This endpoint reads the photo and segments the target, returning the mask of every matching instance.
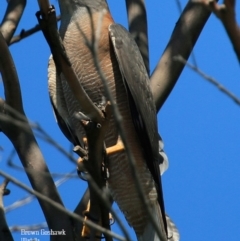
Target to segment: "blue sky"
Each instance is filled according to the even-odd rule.
[[[197,241],[210,240],[226,241],[224,240],[239,241],[240,217],[240,156],[239,152],[240,142],[240,107],[218,90],[190,69],[185,68],[178,81],[172,93],[158,115],[159,129],[165,144],[165,150],[170,160],[170,167],[163,177],[164,198],[167,212],[175,222],[179,229],[182,240],[187,241],[193,240]],[[52,113],[47,90],[47,63],[50,52],[42,34],[38,33],[10,47],[20,79],[25,110],[28,117],[32,122],[37,122],[58,142],[69,151],[70,146],[56,124]],[[230,90],[240,97],[240,71],[238,62],[229,40],[221,23],[215,16],[211,16],[204,29],[194,49],[194,53],[199,67],[202,71],[215,78]],[[152,72],[156,65],[167,43],[179,16],[179,12],[175,0],[157,1],[158,0],[147,1],[150,49],[150,66]],[[8,213],[7,220],[10,226],[35,224],[43,222],[44,218],[36,200],[32,203]],[[75,166],[51,146],[40,139],[38,140],[46,161],[51,171],[57,173],[63,173],[74,170]],[[67,208],[73,211],[87,184],[77,179],[73,179],[60,186],[59,191]],[[2,133],[0,139],[0,146],[4,149],[0,153],[0,168],[29,185],[26,175],[21,171],[6,166],[7,159],[12,149],[12,145]],[[38,9],[37,1],[28,1],[27,6],[19,27],[17,33],[22,29],[29,29],[37,23],[35,13]],[[110,8],[116,22],[127,25],[124,1],[109,0]],[[11,195],[3,198],[6,207],[20,198],[26,196],[26,192],[10,184]],[[2,0],[1,17],[7,4]],[[14,240],[20,240],[21,234],[14,233]],[[21,165],[16,155],[13,159],[15,164]],[[46,236],[37,237],[42,241],[49,240]],[[3,86],[0,82],[0,93],[3,98]],[[118,226],[114,225],[112,231],[119,232]],[[181,0],[183,7],[188,2],[185,0]],[[134,233],[131,231],[132,240],[136,240]],[[120,210],[114,205],[116,212],[120,214]],[[52,1],[53,5],[57,6],[57,1]],[[240,9],[239,0],[236,9]],[[238,14],[238,23],[240,23],[240,18]]]

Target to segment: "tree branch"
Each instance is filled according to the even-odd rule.
[[[173,57],[177,55],[181,55],[187,60],[204,26],[210,15],[210,12],[204,7],[190,1],[189,1],[183,12],[180,17],[175,27],[169,42],[159,62],[152,75],[151,80],[151,87],[153,95],[156,105],[158,112],[162,106],[171,92],[177,81],[185,65],[177,61],[173,61]]]
[[[213,78],[207,75],[201,71],[201,70],[187,62],[185,59],[180,56],[176,56],[175,58],[174,56],[174,60],[178,61],[189,67],[194,71],[204,78],[204,79],[208,81],[215,86],[221,91],[234,101],[236,104],[240,105],[240,99],[231,92],[225,87],[216,80]]]
[[[126,4],[128,16],[129,30],[130,32],[133,36],[138,46],[144,61],[144,62],[148,75],[150,74],[149,61],[148,37],[147,22],[147,15],[144,0],[126,0]]]
[[[237,56],[239,63],[240,61],[240,28],[237,23],[236,18],[236,11],[235,9],[236,5],[236,1],[234,0],[224,0],[224,3],[220,5],[221,4],[217,4],[217,1],[213,0],[198,0],[197,3],[201,3],[214,13],[221,21],[224,27],[233,46],[235,52]]]
[[[44,195],[36,191],[35,191],[19,181],[13,177],[4,172],[0,170],[0,175],[4,177],[16,185],[20,187],[25,190],[31,194],[36,196],[37,198],[42,200],[46,203],[50,204],[51,207],[57,210],[64,215],[64,214],[81,222],[83,222],[83,218],[80,216],[76,214],[71,212],[66,209],[60,204],[56,202]],[[88,221],[85,220],[85,223],[95,230],[98,230],[121,241],[127,241],[127,240],[120,236],[108,230],[103,228],[100,226],[95,224],[94,222]],[[65,235],[63,240],[75,240],[73,239],[68,239],[67,235],[66,237]],[[59,235],[56,240],[61,240]]]
[[[181,1],[179,0],[175,0],[179,13],[180,14],[182,14],[183,11]],[[193,49],[191,55],[193,63],[197,68],[197,62],[194,52],[194,51]]]
[[[22,29],[20,32],[20,34],[12,37],[10,41],[9,45],[11,45],[15,43],[17,43],[26,38],[38,32],[39,31],[41,31],[41,28],[39,24],[37,24],[37,25],[27,30]],[[57,15],[57,19],[59,22],[61,18],[60,14],[58,17]]]
[[[21,18],[26,5],[26,0],[9,0],[8,2],[8,6],[5,13],[4,17],[1,24],[0,31],[1,31],[4,38],[8,44],[9,44],[12,37],[16,29]]]
[[[1,33],[0,34],[0,68],[2,75],[5,91],[6,103],[2,100],[0,103],[0,112],[4,114],[5,116],[19,120],[19,115],[8,112],[5,107],[6,104],[15,109],[15,113],[19,112],[24,117],[20,119],[20,122],[24,120],[27,132],[9,122],[0,121],[0,128],[13,144],[24,167],[28,170],[27,175],[33,188],[44,195],[50,198],[61,205],[63,205],[50,174],[34,136],[25,116],[22,103],[21,91],[16,70],[11,56],[6,43]],[[54,210],[49,203],[45,202],[41,199],[38,200],[45,216],[47,222],[50,229],[57,230],[62,230],[63,226],[68,231],[67,236],[70,241],[73,237],[73,235],[71,225],[68,215],[63,215],[58,209]],[[58,240],[64,240],[59,235]],[[44,172],[50,175],[43,175]],[[52,236],[52,240],[57,239]],[[52,215],[53,211],[55,215]]]
[[[6,193],[6,187],[8,183],[8,181],[6,178],[3,183],[0,186],[0,228],[0,240],[9,241],[13,241],[13,238],[10,231],[7,223],[5,217],[4,206],[3,201],[3,197]]]
[[[36,197],[33,195],[29,195],[27,196],[22,198],[18,200],[6,207],[5,208],[5,213],[11,212],[12,211],[16,209],[26,205],[34,200],[35,200]],[[75,174],[76,170],[72,171],[72,172],[65,174],[58,174],[58,176],[60,175],[63,177],[56,181],[55,182],[56,187],[58,187],[67,181],[71,178],[76,177],[73,174],[74,171]],[[51,176],[54,176],[54,174],[51,174]]]
[[[51,5],[49,1],[50,0],[38,0],[38,3],[41,13],[46,15],[44,16],[46,17],[48,16],[48,12],[51,7]]]
[[[79,119],[86,133],[88,149],[88,154],[87,159],[84,163],[84,165],[89,174],[93,177],[94,181],[98,184],[99,189],[102,190],[105,185],[105,181],[102,176],[102,170],[103,152],[105,132],[107,128],[111,114],[109,106],[109,103],[101,107],[96,106],[89,97],[80,83],[70,63],[61,39],[57,30],[56,17],[54,8],[45,9],[41,8],[44,4],[40,5],[41,11],[37,15],[40,25],[51,50],[56,68],[56,74],[60,76],[63,74],[74,96],[81,106],[83,114],[76,113],[75,117]],[[91,184],[88,181],[90,193],[90,204],[89,216],[99,224],[109,229],[109,225],[106,221],[104,226],[102,221],[107,219],[104,217],[108,218],[108,214],[101,200],[93,189]],[[80,27],[79,30],[82,34],[90,51],[92,52],[94,47],[96,47],[98,43],[98,34],[101,30],[102,18],[100,18],[99,23],[96,29],[96,36],[94,30],[95,25],[91,25],[93,34],[92,42],[89,42]],[[102,234],[95,233],[96,229],[90,231],[90,238],[93,238]],[[89,19],[92,19],[91,15]]]
[[[40,230],[41,229],[48,228],[47,223],[42,223],[38,224],[34,224],[21,226],[19,225],[10,226],[9,228],[11,231],[12,232],[21,232],[22,228],[23,229],[30,231]]]

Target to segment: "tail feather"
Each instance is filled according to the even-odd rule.
[[[158,202],[153,203],[152,214],[157,224],[159,224],[159,227],[162,238],[160,239],[155,229],[150,221],[150,219],[148,223],[144,230],[143,234],[138,236],[138,241],[165,241],[166,239],[166,232],[164,226],[161,210]]]
[[[166,241],[164,240],[173,241],[179,241],[180,239],[180,235],[176,226],[174,223],[167,214],[164,214],[166,218],[167,228],[167,238],[166,235],[166,231],[164,225],[162,214],[160,207],[158,202],[154,202],[153,206],[152,207],[152,213],[154,217],[155,220],[159,226],[160,232],[162,237],[159,237],[149,218],[149,221],[142,234],[137,236],[138,241]],[[164,145],[162,140],[160,136],[159,137],[159,154],[161,158],[160,157],[159,163],[160,173],[161,175],[167,170],[169,165],[168,158],[163,149]]]
[[[160,173],[161,175],[168,169],[169,165],[169,163],[168,158],[163,149],[164,148],[164,144],[159,134],[159,152],[160,158],[159,163]]]
[[[162,241],[166,240],[166,234],[165,231],[161,215],[161,212],[159,206],[155,208],[157,209],[153,210],[153,214],[155,219],[160,225],[159,224],[160,231],[163,237],[165,237],[165,238],[160,239],[157,234],[150,221],[145,229],[143,234],[138,236],[138,241]],[[180,235],[178,230],[175,224],[174,223],[166,213],[167,227],[168,231],[168,235],[167,240],[170,241],[180,241]]]
[[[175,224],[174,223],[166,213],[167,226],[168,230],[168,240],[171,241],[179,241],[180,239],[180,235],[178,230]]]

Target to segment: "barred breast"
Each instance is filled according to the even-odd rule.
[[[108,29],[109,24],[113,21],[110,15],[106,13],[101,29],[101,33],[99,41],[98,56],[101,67],[107,79],[110,90],[122,116],[123,124],[128,143],[136,162],[136,166],[145,195],[150,199],[154,206],[157,202],[157,194],[151,174],[147,167],[139,141],[133,125],[130,109],[128,102],[128,98],[116,58],[109,38]],[[70,23],[66,25],[67,28],[62,27],[60,32],[63,38],[64,44],[67,54],[81,84],[94,103],[98,104],[102,102],[105,96],[101,79],[94,65],[92,54],[88,47],[82,33],[83,33],[90,42],[92,36],[90,19],[87,14],[79,18],[72,18]],[[126,154],[124,152],[112,155],[109,159],[109,173],[110,171],[109,185],[114,199],[117,203],[124,214],[128,222],[135,230],[138,235],[141,235],[148,222],[147,214],[139,198],[135,185],[135,181],[132,176]],[[63,76],[56,75],[56,69],[53,61],[50,58],[49,65],[49,89],[50,95],[55,105],[59,107],[61,114],[67,123],[78,133],[84,135],[83,129],[78,120],[74,117],[74,113],[81,111],[81,105],[75,99],[68,85]],[[112,116],[109,127],[106,133],[105,141],[107,147],[116,144],[119,137],[118,132]],[[96,30],[99,17],[98,12],[93,15],[94,26]]]

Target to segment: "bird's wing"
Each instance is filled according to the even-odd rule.
[[[58,125],[60,129],[67,139],[75,146],[80,144],[76,135],[74,135],[74,131],[73,131],[68,123],[62,118],[57,109],[51,97],[50,96],[50,100],[52,105],[55,118]]]
[[[158,198],[162,213],[165,218],[165,215],[161,181],[160,174],[159,165],[162,161],[162,158],[159,154],[159,138],[157,128],[156,110],[149,84],[149,80],[143,60],[139,50],[135,42],[129,32],[123,27],[117,24],[111,24],[109,27],[110,38],[112,42],[114,50],[119,66],[128,95],[128,99],[135,128],[139,136],[139,139],[143,148],[147,165],[155,181],[158,192]],[[166,230],[166,220],[164,220]]]
[[[78,136],[75,132],[71,127],[70,123],[68,123],[68,116],[67,107],[65,101],[61,84],[60,77],[57,73],[55,64],[51,55],[49,60],[48,71],[48,84],[50,99],[53,109],[54,115],[60,129],[65,136],[74,146],[78,145],[83,146],[82,142],[82,138],[78,138]]]

